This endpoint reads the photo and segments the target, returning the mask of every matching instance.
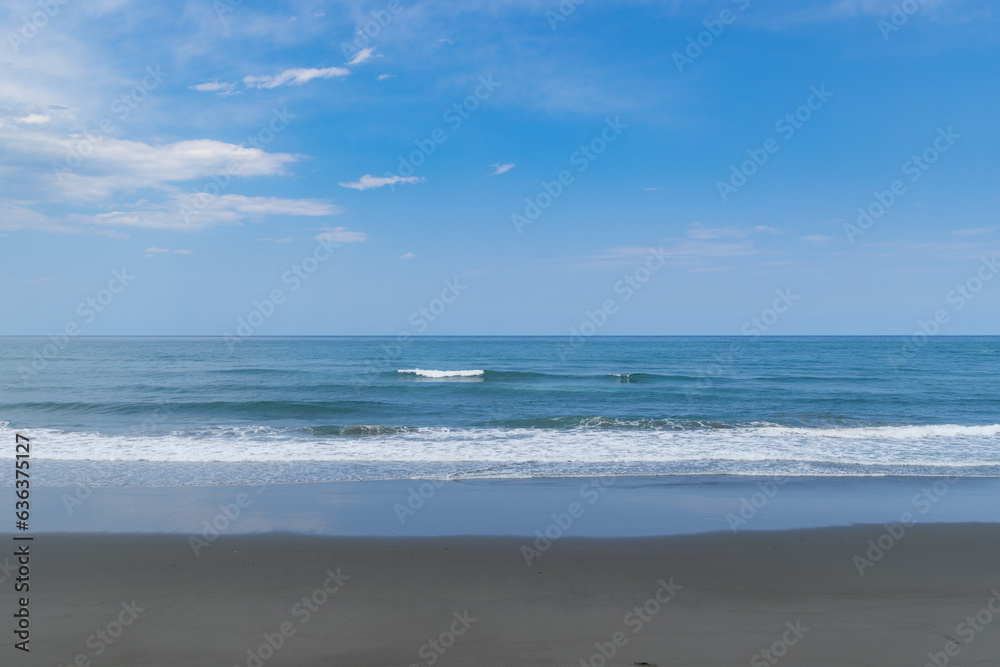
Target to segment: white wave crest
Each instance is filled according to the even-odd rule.
[[[395,429],[365,438],[319,435],[301,429],[259,426],[216,426],[159,434],[112,434],[32,428],[32,458],[67,461],[251,462],[339,462],[444,463],[489,462],[507,464],[699,464],[710,472],[751,469],[758,464],[779,465],[787,469],[806,464],[852,465],[884,470],[907,466],[967,467],[972,466],[1000,466],[1000,425],[937,425],[825,429],[767,426],[718,429],[651,430],[421,427]],[[14,440],[10,427],[0,426],[0,440]],[[13,447],[6,456],[0,451],[0,460],[13,457]]]
[[[412,369],[400,369],[396,372],[406,374],[414,374],[418,376],[432,378],[463,377],[467,377],[480,376],[484,374],[486,370],[434,370]]]

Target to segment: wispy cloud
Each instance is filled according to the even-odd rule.
[[[701,240],[724,238],[744,238],[750,235],[751,230],[747,228],[741,228],[732,226],[713,228],[706,228],[700,223],[694,223],[691,228],[687,230],[686,234],[689,238]]]
[[[157,203],[145,202],[128,210],[119,210],[93,215],[71,215],[68,219],[72,222],[111,227],[128,227],[195,231],[208,227],[222,225],[240,225],[248,221],[260,221],[271,215],[302,216],[325,216],[341,213],[342,209],[335,204],[323,200],[309,199],[283,199],[272,197],[251,197],[240,195],[212,195],[205,192],[192,195],[176,195],[168,201]]]
[[[350,66],[362,65],[372,59],[375,48],[373,47],[367,47],[359,50],[347,64]]]
[[[242,80],[249,87],[271,89],[285,85],[301,86],[315,79],[323,79],[350,75],[350,70],[340,67],[330,67],[328,68],[305,68],[287,69],[277,75],[247,76]]]
[[[424,179],[421,177],[404,177],[396,175],[387,177],[378,177],[366,174],[356,181],[352,182],[339,182],[340,186],[346,188],[362,191],[370,189],[379,188],[389,185],[418,183]]]
[[[726,238],[735,238],[739,239],[748,237],[755,233],[760,233],[777,234],[780,230],[764,225],[758,225],[752,228],[746,228],[733,226],[729,226],[712,228],[705,227],[700,223],[695,222],[685,233],[689,238],[699,240],[706,240]]]
[[[494,176],[505,173],[515,167],[515,163],[507,163],[503,164],[495,163],[491,165],[495,170],[487,176]]]
[[[193,250],[185,249],[171,250],[154,246],[146,249],[144,251],[147,257],[153,257],[159,254],[170,254],[168,253],[183,255],[189,255],[193,254]]]
[[[14,119],[16,123],[27,124],[45,124],[50,122],[50,116],[43,114],[30,114],[24,117]]]
[[[991,227],[986,227],[967,229],[951,231],[951,234],[958,236],[978,236],[990,233],[1000,229],[998,226],[989,226]]]
[[[402,260],[407,260],[412,259],[417,257],[418,256],[414,253],[410,252],[406,252],[397,259]]]
[[[367,241],[368,237],[366,233],[359,231],[351,231],[341,227],[336,227],[332,229],[316,235],[316,240],[323,240],[336,243],[354,243]]]
[[[156,145],[138,141],[129,141],[106,135],[94,139],[84,135],[25,129],[17,132],[0,132],[7,154],[20,156],[22,165],[37,164],[41,170],[36,174],[46,189],[45,196],[77,202],[101,200],[116,192],[132,191],[144,188],[167,189],[168,184],[236,172],[240,177],[281,175],[285,173],[285,166],[299,159],[296,155],[274,153],[209,139],[190,140]],[[66,157],[78,156],[76,163]],[[25,175],[37,173],[26,168]]]
[[[214,81],[212,82],[207,82],[190,86],[189,88],[201,92],[216,92],[223,96],[233,94],[236,84],[229,82],[222,82]]]

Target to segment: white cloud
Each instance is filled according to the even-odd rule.
[[[315,238],[318,240],[323,240],[335,243],[353,243],[366,241],[368,237],[366,233],[359,231],[351,231],[341,227],[336,227],[331,230],[317,234]]]
[[[418,256],[414,253],[410,252],[406,252],[397,259],[402,260],[407,260],[412,259],[417,257]]]
[[[731,271],[733,267],[725,266],[715,266],[713,267],[705,267],[695,268],[689,269],[689,273],[711,273]]]
[[[374,47],[366,47],[357,52],[347,64],[349,66],[354,66],[363,64],[371,59],[374,51]]]
[[[495,163],[491,165],[495,170],[487,176],[493,176],[505,173],[515,167],[515,163],[507,163],[505,164]]]
[[[224,96],[232,93],[236,85],[235,83],[213,81],[190,86],[191,89],[203,92],[217,92]]]
[[[88,216],[78,215],[70,216],[71,221],[110,227],[132,227],[194,231],[211,226],[226,225],[241,225],[247,221],[259,221],[270,215],[307,216],[324,216],[342,213],[341,207],[323,200],[307,199],[296,200],[271,197],[251,197],[239,195],[213,195],[205,193],[176,195],[167,201],[159,203],[146,202],[132,206],[132,210],[119,210]]]
[[[250,197],[238,195],[229,195],[213,196],[205,194],[217,203],[217,207],[223,209],[227,208],[237,212],[255,216],[272,215],[313,216],[335,215],[344,212],[340,206],[323,200],[311,199],[284,199],[273,197]]]
[[[834,239],[834,237],[822,235],[807,235],[799,238],[802,240],[813,243],[826,243]]]
[[[729,226],[728,227],[708,228],[704,227],[701,223],[694,223],[690,229],[686,232],[688,237],[693,239],[704,240],[722,238],[744,238],[749,235],[750,231],[748,229]]]
[[[16,122],[24,124],[45,124],[49,122],[51,118],[47,115],[41,114],[29,114],[27,116],[15,119]]]
[[[752,228],[746,228],[731,226],[712,228],[705,227],[700,223],[696,221],[686,233],[689,238],[700,240],[707,240],[725,238],[745,238],[749,236],[754,232],[775,234],[780,233],[778,229],[763,225],[758,225]]]
[[[31,209],[21,203],[0,201],[0,229],[11,231],[23,229],[52,229],[52,223],[45,215]]]
[[[54,187],[54,196],[77,201],[90,201],[103,199],[115,192],[136,190],[142,188],[166,188],[167,184],[217,176],[272,176],[284,174],[286,165],[297,160],[298,156],[279,153],[269,153],[257,148],[246,148],[233,144],[207,139],[191,140],[159,145],[120,139],[107,135],[68,135],[39,131],[5,132],[0,129],[0,137],[9,153],[19,153],[26,159],[40,164],[42,180]]]
[[[286,70],[275,76],[264,75],[260,76],[246,76],[243,80],[247,86],[254,86],[258,88],[272,89],[284,85],[293,85],[300,86],[314,79],[321,79],[347,76],[351,71],[340,67],[320,68],[299,68]]]
[[[385,73],[377,75],[377,80],[379,81],[383,81],[394,76],[391,74]]]
[[[193,250],[186,249],[170,250],[153,246],[144,250],[147,257],[153,257],[158,254],[166,254],[170,253],[182,255],[189,255],[193,254]]]
[[[404,177],[396,175],[387,177],[378,177],[366,174],[356,181],[352,182],[339,182],[341,187],[362,191],[370,189],[383,187],[388,185],[416,183],[422,181],[423,177]]]

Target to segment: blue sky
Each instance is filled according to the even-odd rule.
[[[997,109],[1000,96],[1000,33],[992,3],[985,0],[871,0],[648,2],[514,0],[426,2],[16,0],[0,8],[0,274],[5,314],[1,334],[52,334],[74,323],[82,334],[233,334],[241,324],[253,334],[566,334],[590,320],[599,334],[737,334],[762,313],[772,334],[911,334],[943,309],[942,334],[995,334],[1000,317],[1000,283],[989,261],[1000,248]],[[767,315],[779,289],[796,297],[780,316]],[[858,226],[859,207],[877,214]]]

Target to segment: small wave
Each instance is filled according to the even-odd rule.
[[[912,441],[920,441],[951,438],[989,438],[1000,436],[1000,424],[984,425],[959,425],[953,424],[931,425],[906,425],[835,428],[808,428],[763,424],[758,432],[766,436],[785,437],[794,436],[801,437],[828,438],[869,441],[889,440]]]
[[[311,427],[306,430],[316,435],[362,436],[372,436],[416,432],[418,427],[402,426],[360,425],[351,425],[349,426],[325,426]]]
[[[485,370],[425,370],[417,368],[418,369],[400,369],[396,372],[404,374],[413,374],[421,377],[436,378],[463,377],[470,377],[481,376],[485,374]]]
[[[598,430],[681,431],[701,429],[731,429],[743,427],[772,426],[777,425],[766,422],[728,423],[708,420],[686,419],[656,419],[640,417],[625,417],[617,418],[611,417],[578,415],[572,416],[518,419],[489,422],[489,426],[497,428],[571,430]]]
[[[652,374],[637,372],[631,372],[627,373],[613,373],[609,376],[616,378],[617,382],[628,383],[633,383],[647,380],[655,378],[656,376]]]

